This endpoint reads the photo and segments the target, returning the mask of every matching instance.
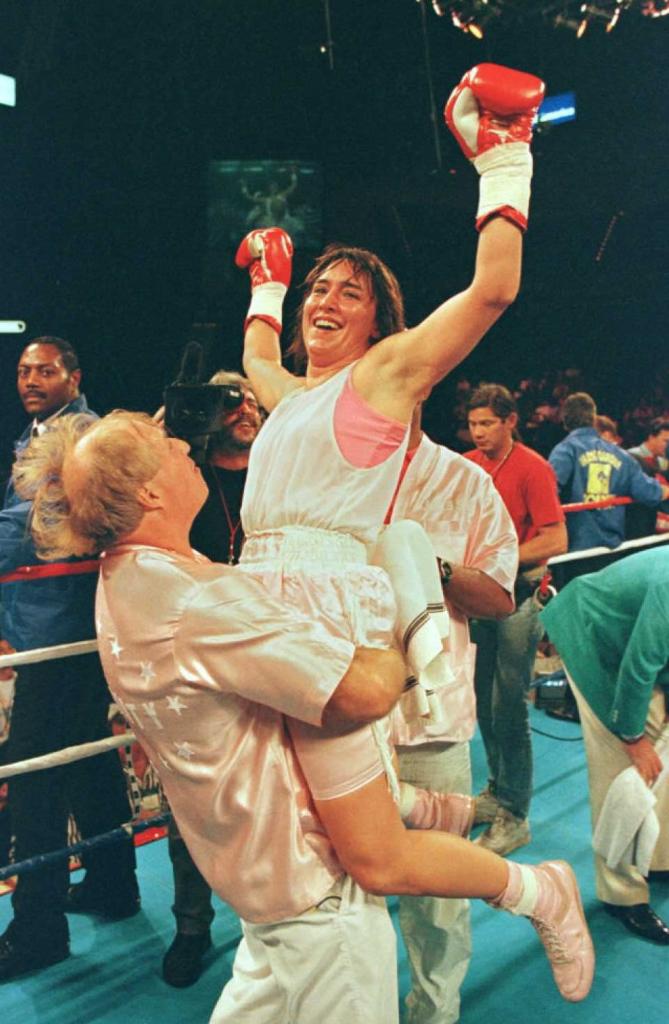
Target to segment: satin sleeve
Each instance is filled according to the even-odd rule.
[[[317,800],[329,800],[347,795],[367,784],[384,771],[370,725],[339,735],[289,719],[287,723],[294,749],[313,798]]]
[[[258,584],[240,574],[231,584],[229,576],[194,591],[194,602],[183,611],[175,636],[174,651],[179,678],[193,684],[235,694],[316,726],[320,724],[325,706],[350,665],[354,654],[354,645],[348,641],[331,635],[318,623],[279,604],[267,596]]]

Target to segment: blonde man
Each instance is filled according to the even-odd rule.
[[[242,916],[244,933],[232,975],[214,1010],[211,1024],[311,1024],[318,1018],[333,1024],[392,1024],[398,1020],[394,931],[381,895],[395,893],[482,897],[493,906],[530,919],[544,945],[558,989],[570,1002],[584,999],[593,980],[594,956],[573,871],[561,860],[533,866],[511,863],[462,839],[458,822],[449,826],[443,797],[439,824],[425,831],[406,831],[390,794],[368,723],[386,713],[402,691],[403,665],[393,650],[356,648],[300,613],[275,602],[257,581],[240,571],[213,564],[194,554],[187,538],[191,523],[205,496],[205,486],[184,442],[165,437],[153,421],[128,414],[112,414],[77,438],[71,429],[59,431],[23,461],[16,473],[17,487],[35,497],[35,536],[41,550],[105,550],[96,604],[100,652],[111,691],[132,721],[160,774],[169,800],[194,859],[209,883]]]

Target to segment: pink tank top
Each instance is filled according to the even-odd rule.
[[[345,458],[354,466],[361,468],[367,468],[379,465],[401,446],[406,434],[406,425],[390,418],[373,409],[354,389],[350,373],[346,379],[343,389],[336,403],[334,417],[335,436],[340,449]]]
[[[303,526],[349,534],[365,544],[374,541],[383,522],[399,478],[409,431],[407,426],[374,412],[355,392],[350,381],[352,367],[347,367],[315,388],[300,389],[286,396],[268,418],[252,447],[242,509],[242,518],[246,536],[292,526]]]

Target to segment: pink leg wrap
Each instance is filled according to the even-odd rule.
[[[415,803],[403,821],[409,828],[425,830],[433,829],[447,832],[464,837],[468,836],[472,826],[475,807],[474,797],[457,794],[447,794],[415,788]]]

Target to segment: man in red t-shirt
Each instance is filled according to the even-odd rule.
[[[515,588],[516,612],[502,621],[478,619],[472,626],[472,638],[478,644],[475,681],[478,720],[487,755],[489,782],[477,799],[476,822],[491,824],[476,842],[502,855],[530,842],[528,814],[532,790],[532,754],[527,702],[536,650],[543,633],[533,592],[542,575],[546,559],[567,551],[567,533],[553,469],[543,457],[517,440],[518,409],[510,392],[499,384],[482,384],[472,395],[468,404],[468,424],[476,449],[464,455],[488,471],[511,516],[518,535],[520,566]]]

